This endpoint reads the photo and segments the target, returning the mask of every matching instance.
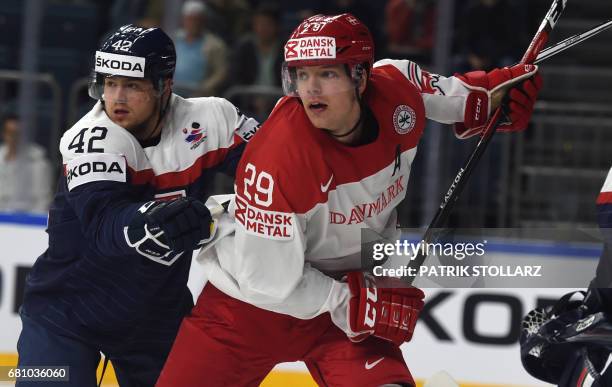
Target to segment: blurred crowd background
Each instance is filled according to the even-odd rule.
[[[162,26],[174,39],[178,55],[174,92],[185,97],[214,95],[228,98],[245,112],[263,121],[282,92],[279,85],[284,40],[303,18],[316,14],[353,13],[371,28],[376,44],[376,58],[411,59],[428,71],[446,75],[479,69],[486,70],[518,62],[550,5],[550,0],[303,0],[281,1],[236,0],[1,0],[0,5],[0,211],[46,212],[62,166],[57,143],[62,134],[92,107],[94,101],[87,96],[87,81],[93,67],[94,52],[107,34],[123,24],[136,23],[145,26]],[[541,68],[545,85],[530,128],[522,134],[497,134],[473,175],[450,220],[452,225],[466,227],[571,227],[595,225],[594,201],[612,162],[612,34],[607,32],[546,62]],[[416,227],[428,224],[454,176],[478,140],[458,141],[448,126],[429,123],[414,164],[407,198],[401,207],[401,226]],[[582,0],[578,4],[570,2],[554,32],[550,44],[590,28],[612,16],[612,2],[605,0]],[[231,191],[231,184],[221,180],[210,192]]]

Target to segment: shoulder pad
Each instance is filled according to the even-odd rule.
[[[234,135],[237,135],[247,142],[252,138],[259,128],[259,123],[254,119],[246,116],[235,106],[229,101],[223,98],[217,97],[201,97],[199,98],[191,98],[184,100],[177,98],[178,102],[176,109],[176,114],[180,117],[185,117],[189,120],[193,119],[202,122],[207,122],[207,127],[217,127],[218,136],[223,139],[220,143],[231,143]]]
[[[73,159],[88,154],[97,154],[101,153],[121,156],[126,160],[128,164],[136,169],[138,165],[142,163],[144,152],[137,140],[127,130],[112,122],[105,113],[100,102],[98,102],[93,109],[67,131],[63,135],[60,141],[60,151],[65,165]]]
[[[612,204],[612,168],[611,168],[603,185],[600,193],[597,199],[597,204]]]

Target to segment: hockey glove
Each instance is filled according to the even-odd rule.
[[[424,294],[420,289],[408,286],[399,279],[389,277],[377,278],[365,275],[361,272],[352,272],[347,275],[347,282],[349,287],[350,295],[347,314],[350,332],[349,337],[352,341],[357,342],[364,340],[371,335],[390,341],[398,345],[411,340],[418,316],[424,304],[423,300]]]
[[[145,203],[136,213],[129,224],[124,230],[125,237],[128,244],[140,254],[154,261],[168,266],[175,262],[184,252],[193,250],[200,247],[210,238],[214,225],[210,212],[202,202],[191,198],[181,198],[169,201],[153,201]]]
[[[495,130],[500,131],[520,131],[526,128],[533,112],[534,105],[542,85],[542,79],[538,72],[538,67],[534,65],[519,64],[512,67],[506,67],[489,72],[479,71],[470,72],[462,75],[455,75],[470,91],[466,101],[464,122],[455,124],[454,129],[458,138],[467,138],[482,132],[492,111],[498,107],[506,97],[503,108],[504,115],[500,124]]]

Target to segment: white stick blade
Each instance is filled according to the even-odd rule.
[[[459,385],[447,372],[443,371],[439,371],[428,379],[425,382],[423,387],[459,387]]]

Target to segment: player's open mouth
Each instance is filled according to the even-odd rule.
[[[327,107],[327,105],[322,103],[310,103],[308,106],[310,110],[311,110],[318,113],[323,112]]]
[[[115,109],[114,112],[115,115],[118,116],[125,116],[130,113],[129,112],[128,110],[120,109]]]

